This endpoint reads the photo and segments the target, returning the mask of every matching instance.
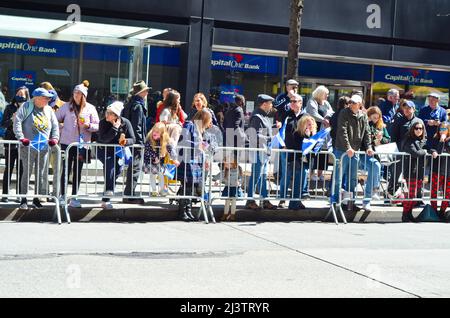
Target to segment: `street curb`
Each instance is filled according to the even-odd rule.
[[[116,204],[114,210],[104,210],[98,207],[74,208],[69,209],[72,222],[155,222],[178,221],[178,209],[176,205],[140,206],[135,206]],[[329,210],[328,208],[309,208],[300,211],[280,210],[264,210],[256,211],[252,210],[238,209],[236,213],[236,221],[243,222],[312,222],[323,221]],[[0,206],[0,221],[39,222],[54,222],[54,206],[45,206],[41,209],[19,210],[17,205]],[[387,211],[380,208],[369,213],[363,212],[352,213],[345,212],[348,223],[394,223],[401,222],[401,209],[394,209]],[[215,220],[219,222],[223,214],[223,207],[219,206],[213,206]],[[67,222],[64,209],[61,209],[62,222]],[[334,222],[330,214],[326,222]],[[198,206],[192,208],[195,214],[198,210]],[[340,223],[342,221],[337,213]]]

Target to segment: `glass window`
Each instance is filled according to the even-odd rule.
[[[211,64],[211,104],[232,102],[235,93],[243,94],[246,98],[249,105],[253,105],[253,101],[255,101],[258,94],[267,94],[275,97],[279,92],[279,88],[281,69],[281,59],[276,57],[219,52],[213,52]],[[248,113],[253,109],[247,109]]]

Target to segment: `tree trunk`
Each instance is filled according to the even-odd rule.
[[[287,72],[287,79],[298,79],[298,69],[299,61],[298,57],[300,44],[300,38],[301,20],[303,12],[304,0],[291,0],[291,12],[289,28],[290,28],[289,35],[288,53]]]

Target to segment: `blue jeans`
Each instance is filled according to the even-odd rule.
[[[99,159],[103,164],[105,181],[105,191],[110,191],[114,192],[115,184],[117,179],[123,171],[123,167],[119,165],[119,161],[112,148],[108,148],[106,152],[104,148],[99,148],[97,155]],[[103,198],[101,201],[108,202],[111,200],[108,198]]]
[[[368,176],[365,188],[364,197],[363,203],[368,203],[371,201],[373,189],[380,187],[381,169],[381,164],[376,158],[365,155],[361,156],[359,164],[360,165],[360,169],[368,171]]]
[[[345,190],[350,192],[354,192],[357,184],[357,174],[359,157],[356,153],[351,159],[346,154],[342,160],[342,165],[343,173],[342,177],[346,180],[346,185],[348,186]],[[334,192],[331,198],[331,203],[340,203],[340,193],[342,181],[340,174],[340,163],[342,155],[346,153],[346,152],[334,149],[333,153],[336,158],[336,166],[334,172],[335,183]]]
[[[280,195],[279,193],[280,198],[285,198],[287,194],[287,191],[290,185],[290,181],[288,180],[287,179],[288,168],[287,153],[282,152],[280,154],[278,166],[279,166],[279,173],[280,191]]]
[[[248,197],[251,198],[254,196],[255,187],[260,190],[260,197],[264,198],[268,197],[267,185],[268,173],[268,168],[269,158],[265,154],[259,153],[255,153],[256,162],[252,164],[252,172],[251,176],[249,180],[248,193]]]
[[[296,161],[288,163],[287,171],[287,185],[291,182],[293,175],[294,177],[292,199],[301,199],[301,193],[304,187],[305,182],[307,178],[308,172],[308,168],[307,170],[308,164],[306,163],[300,163]],[[289,205],[289,209],[293,210],[301,208],[300,207],[301,200],[290,200]]]

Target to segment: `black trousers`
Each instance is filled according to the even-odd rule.
[[[135,196],[135,191],[142,168],[141,165],[141,152],[142,152],[140,148],[133,148],[131,151],[132,155],[132,159],[128,166],[127,173],[126,186],[124,192],[125,196]]]
[[[67,154],[66,148],[67,150],[68,145],[61,145],[61,149],[66,152],[65,158],[65,162],[64,161],[62,169],[61,182],[61,195],[66,195],[65,163],[67,160],[68,162],[68,167],[69,171],[72,171],[72,195],[76,195],[78,191],[80,185],[81,179],[81,174],[84,163],[84,158],[80,157],[81,151],[79,151],[78,147],[72,147]]]
[[[5,145],[5,168],[3,176],[3,183],[2,194],[8,194],[11,181],[12,173],[14,169],[14,166],[16,166],[16,171],[19,175],[19,179],[16,180],[17,186],[16,193],[19,193],[19,187],[20,181],[22,177],[23,171],[21,162],[18,158],[18,151],[17,146]]]

